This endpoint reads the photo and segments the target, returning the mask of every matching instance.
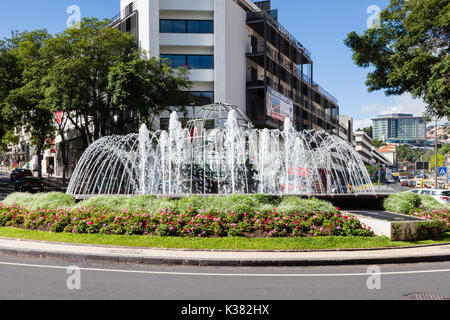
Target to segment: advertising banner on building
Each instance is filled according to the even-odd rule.
[[[266,103],[267,115],[272,118],[278,120],[283,121],[287,118],[293,119],[293,115],[294,105],[293,101],[289,98],[276,91],[269,87],[267,89],[267,96]]]

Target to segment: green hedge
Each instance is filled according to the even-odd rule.
[[[387,211],[401,213],[405,214],[409,214],[418,209],[418,208],[422,208],[428,210],[438,210],[444,208],[449,208],[450,206],[446,205],[440,203],[432,197],[427,195],[418,195],[413,193],[407,192],[402,192],[404,193],[393,194],[388,197],[384,202],[384,209]]]
[[[69,195],[57,192],[51,192],[49,193],[40,193],[36,194],[24,193],[14,193],[5,198],[2,202],[6,205],[11,205],[16,204],[29,209],[29,210],[44,209],[49,209],[53,208],[66,209],[75,207],[76,203],[73,197]]]
[[[133,210],[141,209],[150,212],[155,212],[159,209],[168,209],[179,212],[186,210],[190,207],[197,210],[211,210],[217,212],[233,211],[239,213],[248,213],[256,211],[260,211],[276,209],[287,214],[293,213],[320,212],[334,213],[338,211],[331,203],[314,198],[308,199],[304,199],[295,196],[273,197],[261,194],[249,195],[209,196],[206,197],[194,196],[174,200],[167,198],[160,198],[150,195],[138,195],[133,197],[121,196],[98,196],[76,203],[72,196],[60,193],[47,193],[33,195],[26,193],[14,193],[6,198],[3,203],[10,206],[14,203],[22,207],[32,210],[40,208],[47,209],[51,208],[70,209],[88,209],[92,208],[99,209],[105,209],[110,211]]]

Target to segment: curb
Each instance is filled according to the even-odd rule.
[[[119,264],[163,265],[176,266],[199,266],[222,267],[289,267],[312,266],[329,266],[352,265],[391,264],[438,262],[445,262],[450,261],[450,254],[425,255],[419,256],[387,257],[371,258],[365,257],[336,259],[283,259],[279,260],[273,259],[263,259],[259,260],[251,259],[235,259],[231,260],[211,259],[196,259],[176,258],[154,257],[145,257],[134,255],[108,255],[86,254],[59,252],[50,252],[35,250],[0,248],[0,255],[27,258],[54,259],[61,259],[68,262],[77,262]]]

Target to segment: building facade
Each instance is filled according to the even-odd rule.
[[[277,21],[278,11],[272,9],[270,1],[255,2],[248,0],[121,0],[121,13],[115,17],[112,26],[135,35],[137,43],[150,56],[160,57],[174,68],[185,67],[190,71],[190,79],[193,85],[188,94],[192,102],[191,117],[197,106],[221,102],[237,105],[257,128],[282,128],[285,119],[290,118],[298,130],[308,129],[325,130],[330,133],[338,134],[338,125],[339,107],[336,99],[313,80],[313,61],[309,52]]]
[[[372,138],[363,131],[356,131],[353,135],[354,140],[353,144],[356,150],[360,155],[365,165],[369,166],[369,165],[373,166],[378,164],[389,167],[389,166],[393,166],[393,163],[386,159],[384,155],[373,147],[372,142]]]
[[[411,114],[385,114],[373,119],[373,139],[397,143],[413,143],[426,140],[426,128],[424,120],[422,117],[415,117]]]
[[[345,115],[340,115],[339,118],[339,136],[343,139],[347,141],[351,144],[353,145],[353,118],[349,116]]]

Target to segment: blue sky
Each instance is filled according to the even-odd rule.
[[[314,63],[314,80],[339,99],[340,113],[352,116],[355,120],[355,129],[372,124],[370,119],[383,112],[393,111],[398,112],[409,112],[419,115],[425,110],[423,102],[414,100],[408,95],[397,97],[386,97],[383,92],[368,93],[365,84],[367,70],[361,69],[355,66],[351,58],[351,51],[342,43],[348,33],[354,30],[361,34],[367,27],[367,21],[371,15],[366,12],[369,6],[376,5],[383,9],[389,4],[389,0],[347,0],[343,1],[329,0],[272,0],[272,8],[279,8],[279,22],[311,52]],[[23,0],[11,2],[4,2],[0,14],[0,38],[9,37],[11,29],[20,31],[44,28],[51,33],[62,32],[66,27],[66,22],[70,15],[66,11],[69,6],[76,5],[80,7],[82,17],[93,16],[100,18],[110,18],[120,11],[119,0]]]

